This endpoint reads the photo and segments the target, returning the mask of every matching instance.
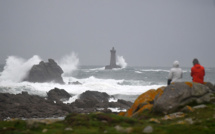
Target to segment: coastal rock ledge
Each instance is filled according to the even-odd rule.
[[[63,89],[53,88],[55,89],[52,89],[48,92],[46,97],[36,96],[38,95],[31,95],[27,93],[29,92],[23,92],[19,94],[0,93],[0,121],[9,118],[41,118],[60,117],[64,117],[68,115],[70,113],[82,113],[101,112],[108,113],[113,112],[108,108],[121,109],[128,109],[132,104],[133,103],[128,101],[122,100],[118,100],[114,102],[109,102],[109,99],[113,97],[107,94],[108,93],[93,91],[87,91],[81,94],[79,98],[74,102],[70,103],[63,103],[62,101],[68,100],[68,99],[72,96]]]
[[[181,82],[183,83],[175,83],[170,85],[165,88],[163,93],[159,98],[154,101],[153,111],[156,112],[161,112],[165,114],[168,113],[174,112],[180,107],[182,107],[191,103],[196,103],[198,104],[210,102],[211,91],[209,87],[205,85],[197,83],[185,82]]]
[[[122,112],[118,114],[120,115],[130,117],[135,117],[142,113],[143,111],[148,110],[157,113],[167,114],[179,111],[185,107],[185,106],[190,104],[193,103],[200,104],[210,102],[213,98],[211,97],[213,92],[214,92],[214,87],[215,86],[210,83],[201,84],[192,82],[180,82],[176,83],[173,83],[166,87],[161,87],[155,90],[155,89],[148,90],[148,91],[140,95],[135,101],[131,108],[126,111],[128,112]]]

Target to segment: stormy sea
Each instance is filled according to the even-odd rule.
[[[23,82],[22,79],[27,75],[29,70],[34,64],[38,64],[42,59],[36,55],[29,59],[24,59],[20,57],[14,56],[10,56],[7,58],[5,63],[0,65],[0,93],[6,93],[17,94],[23,91],[27,91],[31,95],[46,96],[48,91],[56,87],[65,90],[73,96],[66,103],[74,102],[79,96],[79,95],[88,90],[93,91],[106,92],[106,93],[115,97],[115,99],[121,99],[129,101],[134,102],[137,97],[141,94],[145,92],[150,89],[156,89],[167,84],[167,78],[171,65],[168,67],[156,67],[134,66],[129,66],[121,56],[117,57],[118,64],[123,68],[110,70],[105,70],[105,66],[88,66],[80,65],[79,60],[75,54],[71,52],[71,54],[65,56],[57,62],[64,71],[63,78],[65,84],[49,83],[39,83]],[[205,68],[206,73],[205,80],[214,84],[215,84],[215,68]],[[192,78],[190,76],[190,67],[181,67],[183,70],[183,81],[192,81]],[[73,82],[78,82],[81,84],[69,84]]]

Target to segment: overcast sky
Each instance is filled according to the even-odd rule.
[[[110,56],[110,49],[114,46],[117,51],[117,55],[123,56],[129,66],[171,66],[174,60],[179,60],[181,66],[191,67],[193,58],[198,58],[202,65],[208,67],[215,67],[215,4],[214,0],[0,0],[0,63],[5,63],[5,60],[8,56],[13,55],[28,59],[35,55],[39,55],[42,59],[47,60],[48,58],[59,59],[63,56],[72,52],[77,53],[81,65],[105,65],[109,64]]]

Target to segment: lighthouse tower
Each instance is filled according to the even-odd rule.
[[[110,65],[105,66],[105,69],[109,69],[118,68],[122,68],[120,66],[116,65],[116,51],[113,46],[112,50],[110,50],[111,55],[110,60]]]

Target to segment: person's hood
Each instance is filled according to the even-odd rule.
[[[179,67],[179,62],[178,61],[174,61],[173,66],[173,67],[177,67],[175,68]]]
[[[201,65],[199,64],[195,64],[194,67],[197,68],[201,68]]]

